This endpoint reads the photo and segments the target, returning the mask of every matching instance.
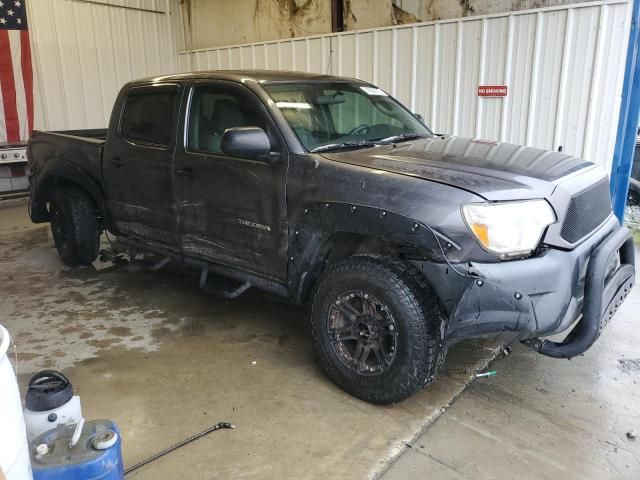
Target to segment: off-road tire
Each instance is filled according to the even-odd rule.
[[[336,384],[349,393],[365,401],[376,404],[388,404],[400,401],[414,394],[432,381],[443,362],[446,351],[443,344],[444,314],[437,297],[424,278],[412,265],[389,257],[370,255],[357,255],[332,263],[320,278],[312,300],[311,327],[317,360],[324,371]],[[369,292],[383,304],[392,315],[397,326],[397,346],[394,359],[387,371],[379,375],[362,375],[354,368],[347,367],[337,354],[328,332],[332,305],[343,293],[355,290]]]
[[[60,257],[65,264],[73,267],[91,264],[98,256],[101,229],[99,225],[96,207],[92,199],[86,192],[79,188],[71,186],[65,186],[54,191],[50,202],[51,228],[54,242]]]

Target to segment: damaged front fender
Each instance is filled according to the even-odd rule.
[[[536,333],[540,328],[535,313],[534,304],[529,296],[517,290],[486,279],[477,279],[472,281],[465,291],[451,316],[447,331],[447,338],[451,341],[465,338],[481,336],[489,332],[516,332],[521,335],[528,336]]]
[[[419,251],[421,256],[435,261],[444,262],[444,255],[449,256],[461,251],[461,247],[452,240],[432,227],[393,212],[373,207],[335,202],[325,202],[314,204],[303,210],[295,229],[290,243],[288,269],[291,292],[295,292],[296,300],[303,303],[311,287],[321,272],[329,254],[336,245],[337,239],[344,239],[343,244],[353,239],[352,245],[342,245],[338,248],[354,248],[364,239],[374,239],[386,244],[394,245],[411,253],[411,249]],[[354,236],[345,238],[344,234]]]

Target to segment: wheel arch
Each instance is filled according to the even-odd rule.
[[[327,266],[334,262],[355,254],[378,254],[400,259],[414,258],[431,259],[442,259],[446,250],[459,249],[458,245],[432,228],[410,218],[380,208],[332,202],[326,202],[305,208],[300,214],[291,233],[288,268],[290,288],[299,304],[308,302],[319,278]]]
[[[46,165],[43,171],[38,175],[36,184],[32,189],[32,194],[30,202],[30,213],[33,223],[41,223],[50,221],[49,203],[55,190],[62,187],[73,186],[86,192],[93,201],[96,207],[102,224],[106,219],[106,208],[103,191],[99,183],[83,170],[71,162],[53,157]]]

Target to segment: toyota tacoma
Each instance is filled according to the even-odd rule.
[[[632,288],[635,278],[633,240],[612,213],[608,177],[600,167],[568,154],[504,143],[434,134],[421,119],[378,87],[356,79],[292,72],[262,71],[218,71],[161,76],[127,83],[119,94],[107,129],[32,133],[27,150],[31,190],[30,216],[33,222],[50,222],[54,241],[62,261],[69,266],[89,265],[98,257],[101,232],[108,231],[131,253],[151,253],[158,257],[157,269],[171,262],[199,270],[200,287],[231,299],[254,287],[310,307],[310,325],[317,360],[328,376],[346,391],[366,401],[382,404],[401,401],[433,380],[449,346],[462,339],[508,333],[539,353],[556,358],[573,358],[591,347]],[[563,341],[547,338],[565,332]]]

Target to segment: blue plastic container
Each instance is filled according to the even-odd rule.
[[[116,424],[108,420],[85,422],[79,441],[73,448],[69,449],[69,443],[74,433],[75,425],[60,426],[44,433],[33,440],[30,445],[31,459],[34,480],[122,480],[124,476],[124,469],[122,457],[120,432]],[[48,447],[37,447],[44,444]]]

